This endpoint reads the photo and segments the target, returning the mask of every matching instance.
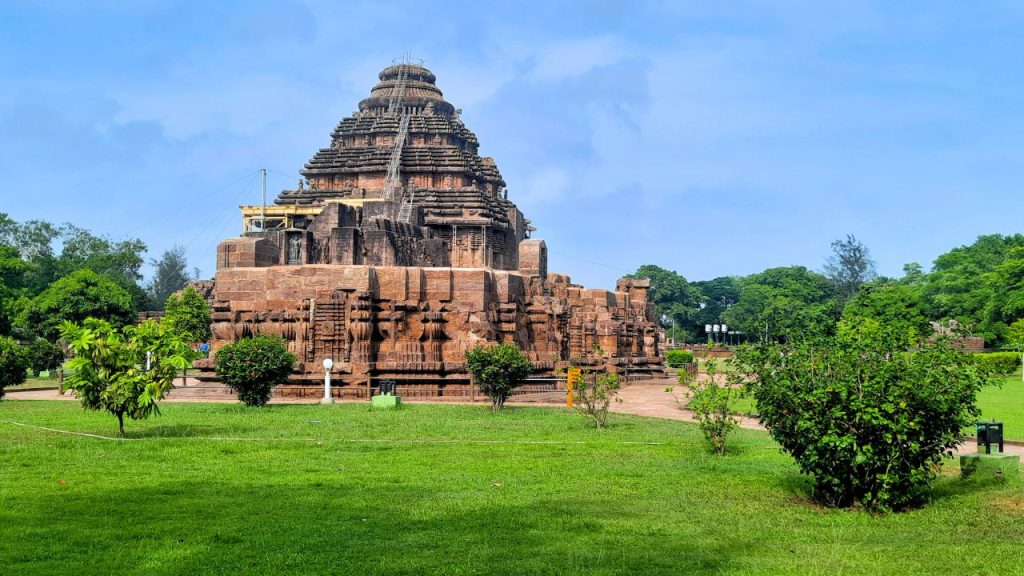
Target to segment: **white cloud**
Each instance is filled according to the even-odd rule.
[[[615,63],[627,57],[629,53],[623,42],[614,36],[605,35],[596,37],[554,42],[536,46],[532,55],[536,58],[536,63],[529,76],[537,81],[550,82],[581,75],[597,67]]]

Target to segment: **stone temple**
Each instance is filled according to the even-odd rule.
[[[464,393],[469,383],[463,353],[480,343],[514,342],[530,359],[538,376],[553,374],[571,363],[587,363],[636,374],[662,369],[658,330],[646,280],[619,279],[615,291],[582,288],[565,275],[548,272],[546,243],[530,236],[534,229],[512,201],[494,159],[478,155],[479,142],[435,84],[435,75],[422,66],[402,62],[382,70],[377,83],[352,116],[342,119],[333,131],[329,145],[315,153],[302,170],[297,189],[281,191],[271,206],[242,206],[244,234],[220,243],[212,298],[214,347],[257,333],[281,335],[298,358],[295,376],[281,391],[287,395],[319,395],[323,358],[333,359],[337,395],[365,395],[373,382],[383,378],[448,395]]]

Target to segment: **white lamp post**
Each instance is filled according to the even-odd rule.
[[[333,360],[327,357],[322,364],[325,370],[324,387],[324,397],[321,401],[322,404],[330,404],[334,402],[331,390],[331,371],[333,367]]]

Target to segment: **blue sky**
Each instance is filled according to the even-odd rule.
[[[1020,232],[1024,187],[1024,5],[1018,2],[500,2],[407,3],[290,1],[134,2],[3,2],[0,7],[0,210],[17,218],[68,221],[115,238],[141,237],[154,257],[173,244],[186,245],[190,262],[212,276],[216,243],[240,229],[237,204],[260,201],[251,174],[267,166],[271,194],[296,183],[301,165],[329,140],[330,130],[369,92],[379,70],[408,50],[437,74],[439,86],[481,140],[481,154],[495,157],[514,199],[550,246],[550,267],[592,287],[612,287],[617,276],[651,262],[698,280],[795,264],[821,269],[832,239],[853,233],[870,247],[882,274],[897,275],[910,260],[923,263],[982,234]]]

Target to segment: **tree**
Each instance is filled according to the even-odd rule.
[[[751,336],[758,335],[765,339],[787,339],[825,334],[833,331],[836,305],[833,295],[832,283],[824,276],[800,266],[769,269],[737,280],[739,296],[736,303],[723,312],[723,318],[731,328],[737,328]]]
[[[1010,278],[999,279],[991,277],[1003,263],[1015,259],[1013,249],[1024,247],[1024,235],[1004,236],[996,234],[980,236],[972,245],[955,248],[937,258],[924,286],[924,293],[932,319],[945,320],[953,319],[963,326],[972,326],[974,335],[982,336],[990,343],[999,344],[1004,336],[1008,320],[1015,319],[1005,314],[1002,292],[1008,289]]]
[[[27,351],[10,338],[0,336],[0,400],[4,397],[6,387],[17,385],[26,381],[29,364]]]
[[[767,342],[742,348],[735,357],[741,374],[748,378],[762,422],[776,441],[795,459],[803,472],[814,477],[816,499],[830,506],[845,507],[857,502],[872,511],[900,510],[921,502],[944,457],[959,445],[963,429],[973,424],[979,413],[975,394],[990,382],[989,375],[969,354],[961,353],[947,337],[912,345],[905,334],[867,319],[856,326],[840,323],[836,336],[776,344]]]
[[[65,339],[74,355],[68,365],[70,374],[61,386],[62,393],[69,389],[74,391],[86,409],[107,411],[117,416],[120,434],[124,436],[124,415],[136,420],[159,414],[158,403],[171,390],[176,374],[187,367],[198,356],[178,334],[151,320],[138,326],[130,325],[119,329],[105,320],[90,318],[79,324],[65,322],[61,327],[61,337]]]
[[[159,260],[151,260],[151,265],[156,269],[153,277],[147,286],[147,290],[150,301],[156,305],[166,302],[171,295],[185,287],[191,279],[186,271],[188,267],[184,247],[180,246],[175,246],[165,252]]]
[[[147,247],[140,239],[133,239],[116,242],[93,234],[89,231],[70,224],[65,224],[60,229],[63,248],[56,266],[56,277],[64,277],[78,270],[87,269],[108,277],[120,285],[131,297],[134,310],[148,309],[149,305],[148,293],[138,285],[142,278],[140,271],[144,261],[143,255]]]
[[[0,244],[0,336],[10,334],[17,313],[20,308],[18,302],[27,292],[25,288],[25,276],[32,266],[23,260],[18,252],[14,247]]]
[[[0,213],[0,243],[15,247],[22,258],[28,262],[34,262],[53,258],[52,242],[60,236],[60,230],[48,222],[37,220],[31,220],[23,223],[19,223],[12,220],[5,214]]]
[[[842,315],[843,320],[851,324],[870,318],[885,326],[890,326],[907,334],[913,339],[928,337],[932,331],[927,313],[927,306],[923,296],[922,286],[913,279],[894,280],[887,278],[877,278],[861,285],[858,291],[845,305]]]
[[[188,338],[192,342],[206,342],[212,337],[211,328],[211,312],[208,302],[192,287],[187,287],[180,296],[174,295],[169,296],[166,301],[165,314],[162,321]]]
[[[991,295],[982,312],[982,327],[995,336],[995,341],[1000,342],[1006,338],[1009,324],[1020,318],[1024,318],[1024,247],[1013,247],[1008,250],[1003,261],[987,274],[983,275],[982,279],[989,289]]]
[[[861,284],[874,278],[876,265],[870,256],[870,250],[852,234],[848,234],[845,239],[836,239],[831,244],[832,254],[827,260],[825,267],[826,274],[834,284],[840,311],[845,303],[855,295]]]
[[[690,325],[687,327],[696,337],[694,341],[707,341],[712,335],[706,333],[705,326],[720,323],[725,316],[725,312],[739,300],[739,290],[735,279],[731,277],[721,277],[708,281],[698,281],[690,284],[699,294],[698,309],[692,317]]]
[[[1007,340],[1011,348],[1017,351],[1021,355],[1022,375],[1022,381],[1024,381],[1024,319],[1020,319],[1011,324],[1008,329]]]
[[[30,367],[36,373],[55,369],[61,366],[64,360],[64,356],[63,349],[57,344],[48,341],[42,338],[37,338],[32,341],[27,350],[29,359]]]
[[[514,344],[506,343],[488,347],[478,345],[465,353],[467,366],[480,390],[492,400],[492,410],[497,411],[501,410],[505,402],[512,392],[532,371],[532,364]]]
[[[673,271],[667,270],[651,264],[647,264],[639,267],[635,273],[627,276],[633,278],[650,280],[649,300],[655,304],[655,311],[663,327],[668,328],[675,322],[679,331],[687,331],[692,324],[692,318],[699,308],[700,293],[692,287],[684,277]],[[693,338],[694,334],[682,334],[681,339]]]
[[[117,328],[136,321],[136,312],[129,295],[117,282],[85,268],[57,281],[31,301],[18,317],[18,325],[28,332],[51,341],[56,341],[62,324],[66,322],[79,323],[90,317],[104,319]]]
[[[917,262],[912,262],[910,263],[904,264],[903,268],[904,276],[903,280],[908,283],[918,283],[925,279],[926,275],[921,264]]]
[[[223,383],[235,391],[240,401],[249,406],[262,406],[269,402],[274,386],[285,381],[291,373],[297,357],[288,351],[283,339],[267,335],[258,335],[250,338],[244,338],[222,347],[215,355],[215,369],[218,376]]]

